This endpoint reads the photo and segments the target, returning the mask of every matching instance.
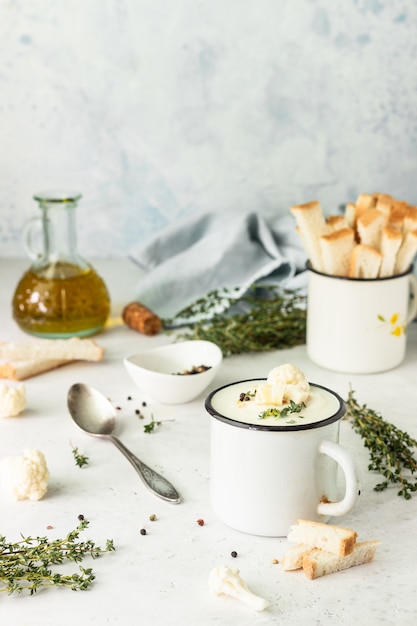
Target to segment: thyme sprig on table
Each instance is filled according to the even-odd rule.
[[[305,343],[306,323],[306,297],[297,290],[285,290],[275,285],[252,286],[243,296],[236,296],[237,289],[214,290],[181,311],[172,319],[164,320],[164,327],[168,329],[180,325],[189,327],[183,337],[208,340],[217,344],[225,356],[236,354],[288,348]]]
[[[81,468],[84,466],[88,465],[89,461],[89,457],[80,453],[78,447],[72,447],[72,452],[77,466]]]
[[[410,435],[383,419],[381,415],[366,405],[360,405],[355,398],[354,392],[350,389],[347,401],[347,411],[344,417],[351,422],[353,428],[361,437],[370,454],[369,470],[380,473],[385,479],[374,486],[374,491],[383,491],[391,484],[401,486],[397,494],[407,499],[411,498],[413,492],[417,491],[417,476],[413,476],[417,470],[417,463],[414,453],[417,448],[417,440],[413,439]]]
[[[144,425],[144,432],[149,434],[153,432],[156,429],[154,428],[161,425],[161,421],[156,421],[154,418],[153,413],[151,416],[151,421],[147,424]]]
[[[166,422],[171,422],[176,421],[173,419],[155,420],[153,414],[151,414],[151,421],[148,423],[144,425],[144,432],[149,434],[153,432],[155,429],[155,427],[157,427]]]
[[[49,541],[46,537],[25,537],[14,543],[7,542],[5,536],[0,536],[0,591],[10,594],[27,590],[32,595],[36,593],[39,588],[51,586],[68,587],[73,590],[85,590],[89,588],[95,578],[92,568],[86,568],[79,566],[80,573],[65,575],[52,570],[50,566],[62,564],[66,561],[81,562],[85,556],[98,557],[105,552],[113,551],[115,548],[112,540],[107,540],[105,549],[96,546],[92,540],[79,541],[79,535],[89,524],[88,520],[82,519],[77,527],[67,534],[66,538]]]

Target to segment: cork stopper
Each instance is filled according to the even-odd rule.
[[[132,302],[125,306],[122,313],[122,318],[126,325],[135,330],[146,335],[150,336],[158,334],[162,328],[162,320],[146,306],[138,302]]]

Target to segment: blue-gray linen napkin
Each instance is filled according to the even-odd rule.
[[[138,282],[134,297],[163,318],[170,318],[199,298],[216,289],[236,288],[236,296],[243,295],[252,284],[272,283],[280,284],[286,288],[303,289],[306,285],[305,264],[307,259],[296,232],[294,219],[289,215],[267,219],[257,212],[243,213],[238,211],[218,212],[200,213],[172,224],[143,243],[135,246],[127,256],[145,272]]]

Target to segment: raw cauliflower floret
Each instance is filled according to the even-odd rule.
[[[232,569],[225,565],[214,568],[210,573],[208,582],[210,590],[217,595],[229,595],[234,597],[255,610],[262,611],[269,605],[268,601],[253,593],[249,588],[245,581],[240,577],[240,573],[238,569]]]
[[[25,387],[23,383],[21,383],[15,386],[9,386],[4,383],[0,383],[0,417],[14,417],[20,414],[26,407]]]
[[[3,459],[2,466],[2,487],[12,497],[16,500],[21,500],[28,499],[34,501],[39,500],[46,494],[48,485],[49,472],[45,458],[42,452],[35,449],[24,449],[22,457],[7,457]]]
[[[270,404],[280,406],[290,402],[291,400],[297,404],[307,403],[310,397],[310,386],[303,372],[293,364],[287,363],[274,368],[269,372],[266,383],[258,386],[256,396],[256,403],[263,404]]]

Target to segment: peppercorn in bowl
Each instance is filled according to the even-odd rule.
[[[222,363],[222,353],[219,347],[212,342],[201,340],[189,340],[169,344],[151,349],[147,349],[125,358],[123,362],[128,373],[138,388],[156,402],[163,404],[180,404],[190,402],[206,390],[215,377]]]

